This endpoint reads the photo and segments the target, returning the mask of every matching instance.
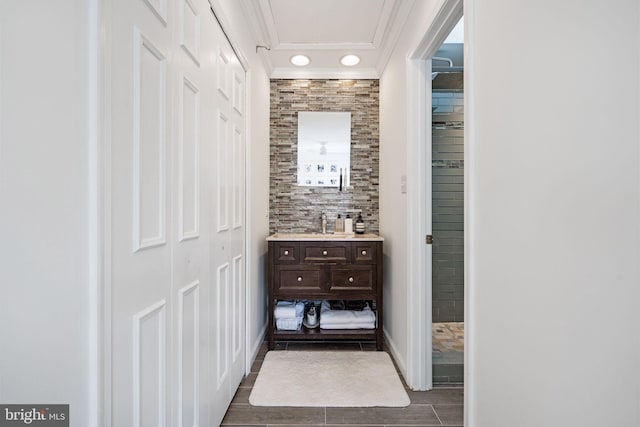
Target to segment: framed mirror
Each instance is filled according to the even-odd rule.
[[[298,150],[297,154],[298,166],[297,182],[299,186],[328,187],[337,187],[341,190],[349,185],[350,154],[351,142],[351,112],[298,112]]]

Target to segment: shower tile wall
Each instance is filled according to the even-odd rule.
[[[433,123],[432,179],[433,215],[432,227],[434,236],[432,277],[433,293],[433,322],[464,322],[464,237],[464,163],[463,154],[464,150],[463,93],[442,92],[444,93],[433,93]]]
[[[463,92],[434,92],[432,95],[432,101],[433,113],[464,113],[464,96]]]
[[[303,80],[275,79],[271,82],[270,107],[270,200],[269,225],[270,232],[318,232],[321,228],[320,214],[324,211],[328,217],[327,231],[334,231],[337,214],[343,214],[350,210],[361,209],[367,233],[379,233],[379,80]],[[302,111],[318,111],[351,112],[352,121],[351,136],[351,188],[340,193],[337,188],[297,187],[297,113]]]

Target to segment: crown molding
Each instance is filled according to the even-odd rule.
[[[389,17],[390,25],[386,26],[385,34],[383,34],[382,39],[383,44],[380,47],[380,54],[376,66],[379,74],[381,74],[389,60],[397,43],[403,27],[414,5],[415,0],[409,1],[395,1],[392,6],[392,8],[389,12]]]
[[[271,78],[378,78],[388,62],[397,43],[403,27],[413,7],[415,0],[385,0],[372,41],[368,43],[280,43],[276,29],[275,22],[271,9],[269,0],[240,0],[248,18],[252,33],[258,45],[266,46],[269,50],[265,49],[256,49]],[[346,70],[328,68],[306,69],[302,70],[275,63],[270,51],[297,53],[322,50],[343,52],[348,51],[356,54],[360,51],[378,51],[378,57],[373,68],[357,68]]]
[[[250,30],[254,39],[258,45],[262,45],[271,48],[272,43],[269,31],[261,8],[257,0],[240,0],[242,8],[247,17],[250,24]]]
[[[307,69],[293,69],[286,67],[277,67],[272,70],[271,77],[273,79],[345,79],[349,80],[358,79],[379,79],[380,76],[378,72],[375,68],[367,68],[346,70],[338,68],[332,69],[327,68]]]
[[[394,11],[398,6],[399,0],[392,0],[390,1],[385,1],[383,5],[383,9],[378,22],[372,43],[376,48],[380,47],[384,40],[384,37],[388,27],[393,21],[394,15]]]
[[[371,43],[282,43],[273,47],[273,50],[375,50],[376,46]]]
[[[268,74],[271,74],[273,70],[273,65],[269,53],[272,44],[270,35],[260,6],[257,0],[240,0],[241,6],[249,22],[250,30],[254,40],[256,43],[256,52],[263,63]],[[258,49],[259,45],[265,47],[265,49]]]
[[[261,25],[268,35],[269,42],[272,48],[277,46],[280,44],[277,32],[276,31],[275,20],[274,20],[270,5],[268,0],[252,0],[252,1],[260,11],[259,17],[262,19],[262,25]]]

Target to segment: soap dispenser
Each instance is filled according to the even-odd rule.
[[[365,225],[361,214],[359,214],[356,220],[355,225],[355,233],[358,234],[364,234],[365,229]]]
[[[344,222],[344,230],[346,234],[353,234],[353,221],[349,214],[347,214],[345,219]]]
[[[344,219],[342,219],[340,214],[339,213],[336,220],[336,224],[335,231],[338,233],[340,233],[344,232]]]

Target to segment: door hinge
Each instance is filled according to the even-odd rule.
[[[433,236],[431,235],[426,235],[426,244],[433,244]]]

